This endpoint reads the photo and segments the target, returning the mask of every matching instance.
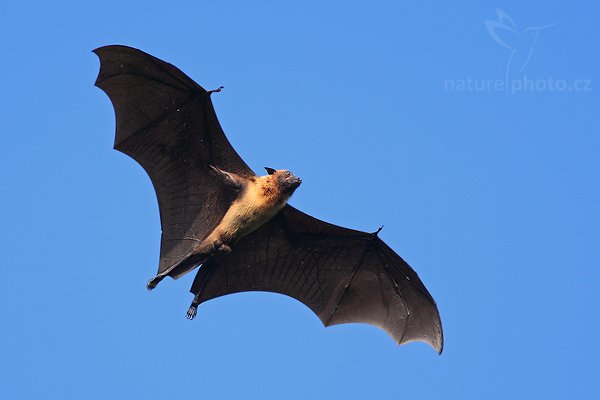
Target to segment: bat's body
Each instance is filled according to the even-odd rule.
[[[188,272],[197,266],[205,263],[218,252],[229,253],[234,243],[260,227],[271,219],[286,205],[289,198],[302,181],[287,170],[275,170],[271,168],[266,168],[269,174],[261,177],[245,178],[210,166],[213,171],[221,176],[225,184],[230,186],[236,191],[237,195],[225,213],[223,218],[211,233],[192,250],[190,254],[148,282],[147,286],[151,291],[166,276],[170,275],[177,278]]]
[[[288,205],[287,200],[302,182],[289,171],[267,168],[268,175],[258,177],[242,160],[227,140],[216,117],[208,92],[175,67],[143,52],[126,46],[107,46],[95,50],[101,61],[101,68],[96,84],[109,95],[116,112],[115,148],[135,159],[146,170],[152,181],[158,198],[161,219],[162,235],[158,274],[147,285],[151,290],[166,276],[177,278],[200,266],[191,290],[195,296],[187,315],[193,319],[199,304],[216,297],[243,291],[266,291],[284,294],[296,298],[315,312],[325,326],[353,322],[369,323],[386,331],[399,344],[415,341],[428,343],[441,353],[443,345],[442,327],[435,302],[413,269],[378,237],[378,232],[368,233],[332,225],[305,214]]]
[[[272,171],[271,174],[253,179],[240,178],[239,185],[241,192],[238,198],[234,201],[225,214],[222,220],[212,233],[206,238],[209,242],[213,240],[231,246],[236,240],[245,236],[258,228],[275,216],[286,204],[295,189],[300,185],[301,181],[289,171]],[[283,178],[280,182],[279,177]]]

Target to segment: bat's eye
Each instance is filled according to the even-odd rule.
[[[288,170],[285,174],[286,177],[290,177],[291,175],[291,174]]]

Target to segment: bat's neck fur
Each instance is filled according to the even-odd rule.
[[[267,175],[259,178],[256,178],[252,184],[257,186],[257,199],[263,201],[265,205],[275,205],[280,202],[286,202],[289,198],[291,194],[286,195],[282,190],[279,184],[276,179],[273,175]]]

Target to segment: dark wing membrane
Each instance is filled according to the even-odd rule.
[[[208,92],[175,67],[141,51],[124,46],[106,46],[93,51],[99,56],[101,65],[96,85],[106,92],[114,106],[116,117],[115,148],[133,158],[146,170],[156,191],[160,210],[162,233],[159,273],[164,271],[184,257],[215,228],[233,200],[234,194],[206,167],[211,164],[224,170],[248,177],[255,175],[230,145],[218,121]]]
[[[440,318],[435,302],[413,269],[376,235],[348,229],[329,224],[304,214],[289,205],[270,222],[253,233],[240,240],[229,255],[215,257],[200,269],[192,287],[192,294],[200,293],[200,302],[228,294],[247,291],[264,291],[280,293],[293,297],[306,305],[315,312],[325,326],[347,323],[368,323],[383,329],[399,344],[415,341],[427,342],[440,354],[444,345]]]

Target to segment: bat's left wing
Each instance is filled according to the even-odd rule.
[[[274,219],[236,244],[230,254],[216,256],[199,270],[191,290],[197,296],[195,301],[199,303],[228,294],[247,291],[266,291],[284,294],[299,300],[315,312],[325,326],[347,323],[368,323],[383,329],[399,344],[415,341],[421,341],[429,344],[440,354],[443,347],[443,337],[441,323],[436,303],[412,268],[374,233],[368,233],[347,229],[324,222],[303,213],[287,205]]]
[[[101,67],[95,84],[107,93],[115,109],[116,119],[115,148],[131,157],[141,165],[148,174],[155,189],[159,204],[162,232],[159,266],[158,272],[178,277],[195,265],[179,265],[217,225],[237,195],[211,170],[212,166],[249,178],[255,175],[229,143],[219,123],[210,98],[211,94],[174,66],[142,51],[126,46],[114,45],[99,48],[93,51],[100,57]]]

